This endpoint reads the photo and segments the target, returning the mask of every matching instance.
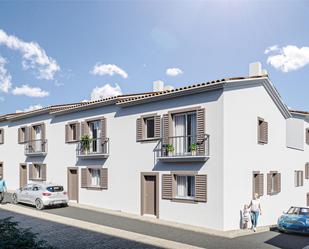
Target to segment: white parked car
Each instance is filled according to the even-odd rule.
[[[21,202],[19,203],[24,203],[32,205],[35,205],[38,210],[42,209],[46,206],[52,206],[56,205],[67,206],[68,204],[68,199],[67,192],[65,192],[63,186],[53,184],[49,183],[31,183],[21,188],[17,189],[13,195],[13,201],[15,204]]]

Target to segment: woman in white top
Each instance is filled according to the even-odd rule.
[[[257,193],[255,193],[253,198],[250,203],[249,208],[251,208],[251,214],[252,228],[255,233],[256,230],[257,222],[259,217],[262,213],[261,208],[259,196]]]

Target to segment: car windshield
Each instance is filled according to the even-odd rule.
[[[287,214],[301,215],[308,216],[309,216],[309,208],[304,208],[292,207],[288,210]]]
[[[48,186],[46,189],[50,192],[62,192],[63,191],[63,187],[61,186]]]
[[[295,207],[292,207],[288,210],[287,214],[298,214],[299,212],[299,208]]]

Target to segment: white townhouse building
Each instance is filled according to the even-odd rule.
[[[160,219],[209,228],[225,231],[240,228],[240,212],[245,204],[249,204],[253,193],[259,193],[263,212],[258,225],[274,225],[281,213],[292,205],[309,206],[309,112],[289,110],[283,102],[270,79],[259,72],[248,77],[232,78],[197,84],[175,89],[165,90],[158,86],[155,92],[121,96],[83,103],[54,106],[27,112],[0,116],[0,172],[7,182],[8,188],[12,190],[21,187],[30,182],[48,181],[63,185],[67,188],[70,201],[141,215],[151,215]]]

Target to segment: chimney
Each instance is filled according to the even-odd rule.
[[[156,92],[163,91],[164,89],[164,82],[160,80],[156,81],[154,81],[153,84],[153,91]]]
[[[250,63],[249,66],[249,77],[254,76],[261,76],[262,74],[262,66],[260,62],[252,62],[254,63]]]

